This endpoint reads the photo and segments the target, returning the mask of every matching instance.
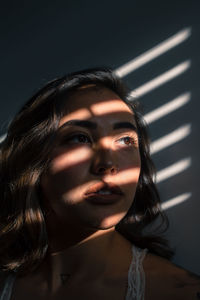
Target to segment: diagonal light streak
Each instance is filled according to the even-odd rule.
[[[123,77],[134,71],[142,66],[158,57],[173,48],[177,46],[188,39],[191,34],[191,28],[189,27],[180,31],[168,39],[142,54],[125,64],[115,70],[115,72],[118,76]]]
[[[176,143],[181,140],[188,136],[191,132],[191,126],[190,124],[186,124],[186,125],[180,127],[169,134],[168,134],[157,140],[151,143],[151,154],[154,154],[162,150],[167,147],[171,146],[172,144]]]
[[[189,60],[186,61],[179,64],[175,67],[169,70],[146,83],[137,88],[132,91],[131,90],[130,97],[136,98],[134,97],[137,97],[138,98],[157,88],[162,85],[169,81],[185,72],[191,65],[191,61]]]
[[[163,105],[156,109],[151,112],[147,113],[144,117],[146,123],[150,124],[167,115],[175,110],[176,110],[189,102],[191,98],[191,93],[189,92],[187,92],[177,97],[171,101],[164,105]]]
[[[175,163],[168,167],[157,172],[157,174],[156,178],[157,178],[156,182],[159,183],[165,180],[182,172],[191,166],[191,158],[189,157],[184,159],[183,159]]]
[[[182,203],[189,199],[191,197],[192,193],[186,193],[182,194],[165,202],[161,204],[161,208],[164,210],[166,210],[177,205]]]
[[[151,61],[168,51],[177,46],[185,41],[190,37],[191,33],[191,29],[192,28],[188,27],[178,32],[163,42],[150,49],[127,63],[116,69],[115,72],[119,77],[123,77],[136,70]]]

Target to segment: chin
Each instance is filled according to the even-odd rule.
[[[106,218],[102,220],[99,220],[99,222],[96,221],[95,224],[92,225],[93,228],[100,230],[107,230],[113,228],[120,222],[122,218],[118,219],[120,218],[112,217],[114,218],[111,217],[107,218]]]

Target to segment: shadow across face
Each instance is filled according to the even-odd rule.
[[[66,112],[61,119],[54,144],[48,169],[41,179],[41,186],[45,199],[45,203],[64,224],[73,224],[105,229],[113,227],[125,216],[133,201],[140,173],[140,158],[137,128],[133,112],[125,102],[116,94],[112,91],[106,88],[89,88],[74,92],[67,101]]]

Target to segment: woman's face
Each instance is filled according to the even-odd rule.
[[[87,87],[82,87],[78,91],[74,92],[66,102],[66,114],[61,118],[57,135],[48,170],[42,178],[41,185],[45,199],[53,212],[63,224],[84,226],[88,228],[99,229],[107,229],[113,227],[125,216],[133,201],[140,173],[140,159],[137,130],[133,112],[120,98],[117,94],[107,88]]]

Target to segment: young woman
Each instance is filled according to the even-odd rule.
[[[161,224],[166,223],[166,219],[160,208],[160,199],[153,180],[153,165],[149,155],[149,146],[145,127],[136,102],[128,100],[129,94],[123,83],[109,69],[92,69],[71,74],[55,80],[49,83],[28,101],[10,124],[6,138],[1,146],[1,151],[0,252],[1,280],[0,300],[65,299],[97,299],[133,300],[197,299],[200,288],[200,279],[175,266],[167,260],[172,254],[163,238],[156,233],[150,232],[150,225],[157,219]]]

